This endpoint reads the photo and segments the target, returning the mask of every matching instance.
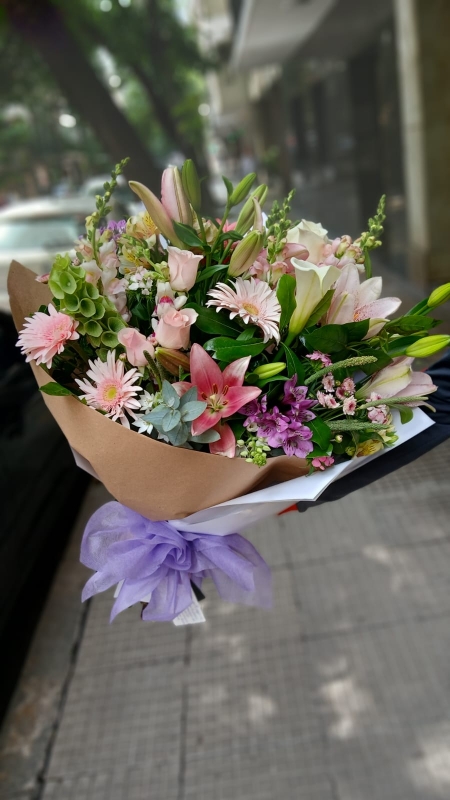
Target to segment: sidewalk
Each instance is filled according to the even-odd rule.
[[[207,623],[179,629],[171,624],[140,623],[137,609],[130,609],[109,626],[110,592],[81,607],[78,594],[89,572],[78,564],[79,539],[86,517],[107,498],[101,486],[93,485],[52,590],[0,740],[0,794],[3,800],[298,800],[431,800],[450,797],[450,723],[448,686],[450,647],[449,443],[353,497],[351,515],[342,501],[266,522],[247,534],[274,569],[275,605],[272,613],[220,603],[209,586],[204,606]]]

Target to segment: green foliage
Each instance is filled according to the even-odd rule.
[[[101,296],[97,287],[86,281],[86,273],[82,267],[73,265],[69,256],[57,255],[49,277],[49,287],[54,297],[58,302],[59,310],[68,314],[79,322],[77,330],[81,335],[87,335],[92,340],[100,339],[105,346],[112,348],[118,346],[117,332],[126,325],[112,303],[105,296]]]
[[[252,339],[245,341],[239,341],[225,337],[218,337],[209,340],[204,346],[207,351],[211,351],[217,360],[228,364],[237,359],[248,356],[255,356],[263,352],[267,345],[262,340]]]
[[[286,238],[287,231],[295,224],[288,218],[291,208],[291,203],[296,190],[291,190],[280,207],[278,201],[274,201],[266,223],[266,227],[268,239],[268,250],[269,262],[272,263],[276,260],[276,256],[282,251]]]
[[[216,334],[224,336],[231,336],[235,337],[239,334],[240,330],[233,322],[228,319],[228,315],[218,312],[213,308],[207,308],[194,303],[190,303],[186,306],[192,308],[198,313],[198,317],[195,323],[196,327],[203,332],[209,334]]]
[[[306,426],[309,427],[313,434],[312,441],[318,445],[321,449],[326,451],[328,449],[331,437],[331,428],[319,417],[316,418],[306,423]]]
[[[198,443],[206,443],[216,441],[221,437],[215,430],[207,431],[200,436],[193,437],[191,433],[191,422],[199,417],[206,408],[207,403],[197,400],[197,387],[192,387],[180,398],[171,384],[167,381],[162,382],[162,401],[151,411],[143,417],[146,421],[150,422],[159,433],[167,437],[172,445],[177,446],[185,445],[189,441],[194,441]]]
[[[46,384],[40,387],[40,391],[51,396],[68,396],[73,395],[71,391],[65,387],[54,381]]]
[[[278,300],[281,306],[280,331],[287,327],[296,306],[295,297],[296,281],[294,276],[286,274],[287,275],[282,275],[278,282],[276,292]]]

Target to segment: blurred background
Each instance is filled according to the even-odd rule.
[[[450,202],[450,94],[448,90],[450,3],[444,0],[0,0],[0,481],[3,526],[0,535],[0,649],[4,654],[0,695],[0,796],[26,799],[139,798],[301,798],[305,800],[421,800],[450,797],[450,732],[445,641],[448,651],[448,506],[448,447],[384,486],[384,493],[361,492],[355,520],[343,525],[344,510],[307,512],[319,544],[306,546],[297,516],[255,532],[252,539],[274,567],[279,589],[276,610],[268,623],[262,611],[222,610],[208,599],[211,620],[199,631],[140,625],[132,614],[108,629],[107,602],[99,599],[83,610],[78,593],[87,574],[77,563],[78,539],[88,512],[106,498],[74,465],[69,448],[42,403],[29,369],[18,357],[6,290],[6,275],[12,257],[43,275],[57,253],[69,250],[80,233],[112,166],[126,156],[131,158],[113,201],[112,219],[127,217],[141,208],[126,179],[138,179],[158,193],[163,168],[193,157],[202,176],[209,212],[217,214],[226,197],[221,175],[237,180],[252,170],[271,187],[268,204],[296,188],[291,217],[322,221],[332,237],[364,231],[382,193],[388,195],[384,245],[376,254],[375,267],[385,280],[385,294],[399,294],[411,306],[429,290],[450,280],[447,242]],[[347,559],[363,558],[369,580],[356,587]],[[396,638],[372,639],[370,631],[403,623],[401,648]],[[414,619],[441,619],[439,631],[430,624],[407,636]],[[299,591],[310,563],[324,565],[314,581]],[[333,645],[307,649],[316,636]],[[331,527],[338,538],[331,545],[322,532]],[[422,643],[430,659],[416,666]],[[163,705],[151,698],[153,678]],[[430,657],[434,646],[441,649],[437,662]],[[449,315],[444,310],[444,329],[450,330]],[[413,499],[406,486],[419,486]],[[395,653],[387,664],[379,654]]]

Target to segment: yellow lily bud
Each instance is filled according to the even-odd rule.
[[[424,358],[432,355],[442,349],[450,345],[450,336],[446,335],[432,335],[434,336],[429,336],[417,341],[409,346],[405,351],[407,356],[411,357]]]
[[[286,364],[282,362],[274,362],[269,364],[265,364],[255,368],[254,373],[258,375],[262,379],[272,377],[282,372],[285,368]]]
[[[434,308],[447,302],[450,298],[450,283],[447,283],[436,288],[430,295],[427,301],[428,308]]]
[[[238,244],[232,254],[228,270],[228,275],[232,277],[236,277],[246,272],[256,259],[262,247],[263,237],[261,233],[257,231],[252,231],[242,240]]]

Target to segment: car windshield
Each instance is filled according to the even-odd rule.
[[[84,231],[84,218],[76,216],[30,218],[29,219],[0,220],[0,251],[19,249],[42,249],[50,250],[60,248],[70,249],[75,241]]]

